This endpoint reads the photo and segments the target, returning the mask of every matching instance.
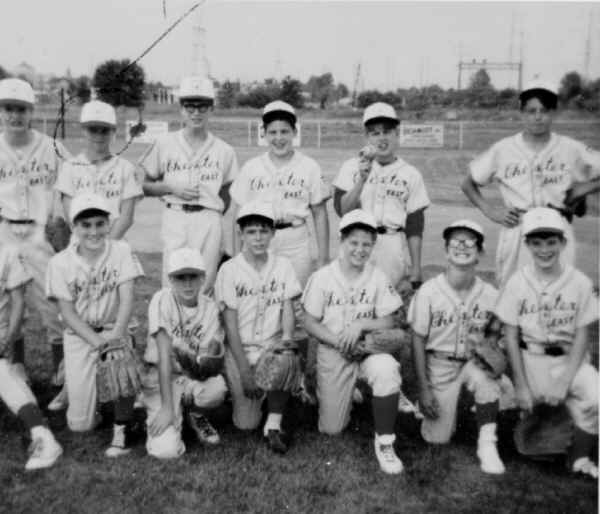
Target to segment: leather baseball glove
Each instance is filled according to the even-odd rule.
[[[120,397],[128,397],[135,396],[140,390],[140,365],[137,357],[128,338],[121,338],[108,342],[100,351],[97,367],[96,383],[98,395],[98,402],[103,403],[117,400]]]
[[[565,405],[553,406],[546,404],[539,404],[534,407],[532,412],[526,415],[516,425],[513,436],[516,447],[521,454],[533,457],[540,457],[565,453],[571,444],[573,433],[573,423]]]
[[[45,235],[47,240],[56,252],[60,252],[68,246],[71,238],[71,229],[65,219],[59,216],[56,216],[49,220],[45,227]]]
[[[492,317],[486,326],[483,333],[483,337],[478,337],[473,341],[471,338],[472,348],[472,357],[475,361],[475,363],[494,378],[498,378],[506,371],[507,365],[507,359],[504,351],[500,343],[501,335],[501,322],[496,317]]]
[[[295,393],[299,390],[302,380],[302,373],[298,345],[293,341],[288,340],[278,342],[273,345],[262,353],[255,367],[255,379],[256,385],[265,391],[287,391]]]
[[[180,346],[173,346],[173,351],[178,364],[189,377],[202,381],[219,374],[223,369],[225,349],[223,343],[216,339],[212,339],[207,347],[199,347],[196,352],[192,350],[190,345]]]
[[[397,353],[404,345],[410,341],[410,332],[399,328],[393,329],[387,329],[377,330],[366,334],[365,338],[358,341],[352,352],[353,356],[359,358],[372,354],[386,353],[391,354]]]

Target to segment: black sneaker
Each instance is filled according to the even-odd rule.
[[[191,411],[187,413],[187,421],[201,443],[209,445],[216,445],[220,443],[220,437],[217,431],[203,414]]]
[[[283,454],[288,451],[288,443],[287,438],[285,433],[280,430],[273,429],[269,429],[265,437],[267,442],[268,447],[275,453]]]

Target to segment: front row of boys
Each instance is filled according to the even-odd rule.
[[[576,427],[570,462],[571,470],[597,478],[598,469],[590,458],[598,433],[597,390],[598,374],[587,357],[587,326],[598,318],[598,305],[589,279],[560,260],[565,243],[563,221],[554,209],[536,208],[523,215],[525,242],[533,257],[533,265],[518,271],[500,293],[474,275],[485,236],[479,224],[466,220],[453,223],[444,230],[447,270],[423,284],[410,305],[408,318],[414,332],[413,351],[419,386],[419,403],[424,418],[421,431],[426,442],[447,443],[455,429],[457,400],[463,385],[474,394],[479,433],[477,453],[483,472],[498,474],[505,470],[496,448],[496,419],[506,378],[490,376],[470,358],[470,345],[494,313],[505,325],[505,339],[514,379],[517,405],[527,411],[537,402],[565,403]],[[255,383],[254,367],[263,352],[277,339],[291,339],[295,325],[292,299],[302,294],[290,262],[268,251],[274,232],[274,216],[268,204],[248,203],[240,209],[237,218],[244,249],[219,269],[215,289],[216,302],[200,293],[206,270],[200,252],[184,248],[170,254],[168,267],[170,286],[157,292],[150,303],[143,396],[147,412],[147,453],[159,457],[176,457],[186,451],[181,438],[182,417],[185,412],[201,442],[217,444],[220,436],[202,413],[222,403],[228,390],[232,398],[234,424],[241,429],[255,429],[261,421],[261,404],[266,399],[268,415],[262,432],[268,445],[274,452],[285,453],[289,443],[282,427],[282,414],[291,394],[281,391],[263,392]],[[374,354],[355,359],[353,349],[367,332],[392,327],[392,315],[403,303],[383,273],[369,262],[377,235],[377,225],[370,213],[357,209],[346,214],[340,221],[340,257],[313,274],[302,295],[307,332],[319,340],[316,366],[320,432],[338,434],[348,423],[356,380],[365,380],[371,388],[376,457],[382,470],[393,475],[404,468],[393,447],[401,381],[400,364],[390,354]],[[114,337],[127,337],[133,302],[133,281],[144,273],[127,243],[107,239],[110,210],[104,199],[92,193],[75,197],[69,213],[77,242],[51,259],[47,276],[47,295],[58,301],[65,324],[65,368],[69,399],[67,421],[71,430],[88,431],[97,423],[95,378],[98,349]],[[43,422],[43,417],[27,384],[11,369],[9,351],[0,357],[0,397],[31,431],[33,443],[26,470],[51,466],[63,451]],[[29,278],[7,246],[0,253],[2,292],[0,315],[8,342],[19,336],[23,287]],[[201,346],[219,344],[226,338],[224,374],[206,379],[194,376],[181,364],[180,356]],[[115,431],[106,455],[115,457],[130,452],[125,431],[132,414],[134,398],[122,398],[114,404]]]

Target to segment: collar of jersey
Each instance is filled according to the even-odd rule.
[[[271,250],[267,251],[268,256],[267,261],[265,265],[260,272],[253,267],[245,258],[242,252],[237,255],[238,263],[251,273],[254,278],[262,282],[264,280],[270,275],[275,264],[275,257]]]
[[[267,170],[273,175],[277,174],[290,168],[296,165],[299,160],[300,156],[298,151],[294,150],[292,157],[287,163],[279,168],[276,167],[271,158],[268,151],[264,153],[262,157],[263,163]]]
[[[533,265],[530,264],[523,267],[521,272],[529,285],[534,288],[535,292],[538,294],[544,291],[553,292],[562,289],[571,278],[574,271],[574,267],[568,264],[564,265],[563,273],[554,280],[543,287],[538,280],[535,274]]]
[[[177,134],[177,138],[180,145],[186,154],[188,159],[197,158],[201,155],[205,153],[213,144],[216,138],[211,132],[207,132],[207,136],[206,140],[202,146],[195,150],[191,147],[185,138],[184,133],[184,129],[181,129]]]
[[[344,291],[351,289],[357,289],[361,287],[366,283],[371,281],[374,269],[374,267],[371,263],[367,262],[363,270],[355,281],[349,282],[342,272],[340,264],[341,256],[330,263],[331,271],[337,283],[341,286]]]
[[[530,149],[526,144],[524,139],[523,132],[519,132],[519,133],[515,135],[515,143],[519,150],[526,155],[529,160],[537,156],[542,155],[546,153],[551,149],[555,147],[559,140],[559,136],[555,133],[551,131],[550,138],[545,146],[537,153]]]
[[[480,296],[483,290],[484,282],[476,275],[473,285],[464,301],[461,299],[449,283],[445,274],[446,273],[440,273],[437,277],[436,282],[440,291],[446,296],[451,299],[453,304],[457,306],[463,303],[468,306],[472,301]]]
[[[107,237],[106,242],[105,248],[103,252],[93,266],[88,263],[77,251],[79,244],[78,242],[73,244],[68,247],[68,251],[72,254],[73,257],[80,267],[84,268],[85,270],[89,270],[93,269],[98,270],[104,262],[105,262],[112,247],[113,242]]]
[[[42,134],[37,131],[32,129],[31,132],[32,136],[31,140],[28,144],[24,146],[19,148],[19,151],[23,153],[23,157],[19,158],[17,152],[17,150],[8,143],[4,134],[1,135],[0,140],[2,145],[10,156],[16,161],[26,160],[35,152],[42,141]]]

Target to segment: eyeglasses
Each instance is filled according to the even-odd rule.
[[[470,249],[475,247],[477,243],[477,241],[473,239],[450,239],[448,245],[450,248],[457,249],[462,247]]]
[[[212,104],[208,103],[187,102],[183,102],[182,107],[191,115],[194,111],[198,111],[202,113],[207,112],[212,106]]]
[[[106,135],[107,134],[111,131],[111,128],[106,126],[87,126],[86,129],[89,133],[94,134]]]
[[[4,104],[3,107],[4,111],[8,113],[13,113],[22,114],[26,112],[27,111],[27,107],[23,105],[11,104]]]

